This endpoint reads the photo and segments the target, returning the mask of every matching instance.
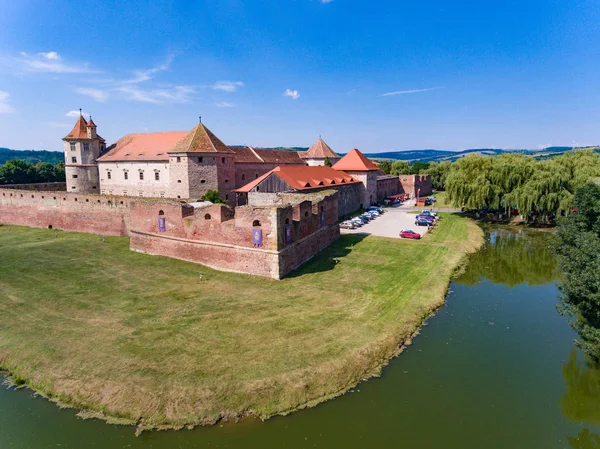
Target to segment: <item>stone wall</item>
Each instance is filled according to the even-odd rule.
[[[423,175],[400,175],[400,182],[402,189],[403,193],[408,193],[411,197],[415,197],[418,192],[421,197],[432,194],[431,179],[430,175],[425,174]]]
[[[128,234],[131,198],[121,197],[111,197],[89,194],[78,194],[63,192],[58,192],[4,189],[0,189],[0,224],[9,224],[27,226],[39,228],[48,228],[105,235],[123,236]]]
[[[66,191],[66,182],[56,182],[52,183],[43,183],[21,184],[16,184],[0,185],[0,189],[9,189],[41,191]]]
[[[380,176],[377,180],[377,202],[382,204],[387,197],[394,195],[400,192],[400,184],[399,177],[395,176]]]

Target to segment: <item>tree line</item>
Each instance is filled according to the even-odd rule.
[[[15,159],[6,162],[0,166],[0,185],[15,184],[43,183],[50,182],[66,182],[64,164],[61,162],[55,165],[44,162],[39,162],[35,164],[26,161]]]

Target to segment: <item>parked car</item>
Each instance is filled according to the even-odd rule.
[[[422,214],[416,216],[416,219],[423,219],[433,224],[435,223],[435,218],[431,216]]]
[[[341,223],[339,224],[340,228],[345,229],[355,229],[357,226],[351,221],[348,220]]]
[[[358,216],[353,219],[354,220],[352,221],[357,220],[362,224],[366,224],[370,221],[368,219],[362,216]]]
[[[415,239],[419,239],[421,238],[421,234],[414,232],[416,231],[408,230],[401,230],[399,236],[402,238]]]
[[[438,214],[429,210],[423,210],[420,215],[429,216],[437,220],[438,219],[440,218]]]
[[[437,200],[435,196],[431,196],[426,198],[429,200],[433,203],[435,203]]]
[[[432,226],[433,224],[433,222],[424,218],[417,218],[415,221],[415,225],[418,226]]]
[[[372,211],[376,212],[383,215],[384,211],[382,208],[374,206],[372,206],[368,208],[367,211]]]

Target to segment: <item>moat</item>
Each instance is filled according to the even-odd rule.
[[[486,244],[471,259],[466,271],[451,284],[446,304],[426,325],[411,346],[385,368],[381,377],[363,383],[343,396],[313,408],[263,422],[251,418],[240,422],[182,431],[146,432],[137,438],[133,427],[109,425],[101,421],[78,419],[73,410],[61,410],[55,404],[34,396],[31,391],[0,388],[0,448],[192,448],[201,447],[254,448],[358,448],[371,447],[444,448],[557,448],[590,449],[600,447],[600,369],[589,366],[573,344],[575,335],[555,308],[558,292],[556,281],[559,275],[548,249],[549,233],[490,227],[486,232]]]

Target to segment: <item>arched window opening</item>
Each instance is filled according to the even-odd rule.
[[[260,221],[258,220],[254,220],[252,226],[255,227],[260,227],[261,225]]]
[[[289,221],[290,222],[288,217],[287,219],[286,217],[285,224],[288,225],[289,225]]]
[[[206,220],[211,220],[211,215],[207,213],[207,215],[206,213],[204,217],[205,219]]]
[[[308,217],[309,215],[308,211],[306,212],[305,213],[305,217]]]
[[[164,212],[163,210],[159,210],[158,215],[160,216],[164,216]]]

